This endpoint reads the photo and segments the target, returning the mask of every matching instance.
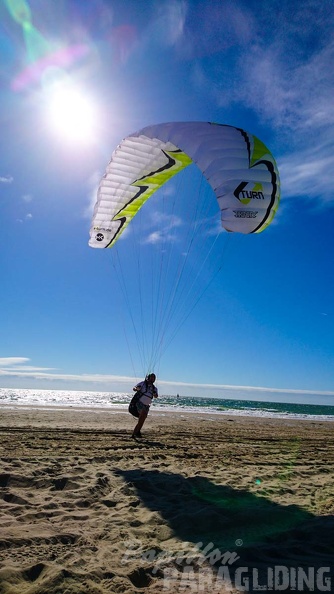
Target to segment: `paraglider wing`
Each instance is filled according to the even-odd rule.
[[[276,212],[279,201],[279,179],[277,167],[273,156],[264,144],[256,137],[239,128],[206,122],[177,122],[149,126],[125,138],[114,152],[100,185],[91,228],[89,246],[99,248],[111,247],[117,240],[128,224],[150,196],[174,175],[193,162],[199,167],[213,189],[220,207],[222,224],[227,231],[245,233],[258,233],[264,230],[271,222]]]

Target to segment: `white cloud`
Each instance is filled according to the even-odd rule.
[[[318,146],[315,153],[309,148],[282,157],[278,162],[283,193],[283,197],[303,196],[309,198],[319,198],[320,202],[324,204],[331,202],[332,204],[334,198],[332,188],[332,173],[334,170],[334,154],[327,154],[326,148]]]
[[[183,34],[187,11],[187,3],[183,0],[169,0],[168,2],[159,0],[161,1],[157,5],[157,11],[153,18],[149,28],[149,35],[152,35],[159,44],[167,46],[174,46],[182,38]]]
[[[30,194],[25,194],[22,196],[22,200],[27,203],[28,203],[32,202],[33,198],[34,197]]]
[[[13,182],[13,177],[11,176],[0,176],[0,183],[9,184]]]
[[[0,367],[4,366],[8,367],[6,366],[16,365],[28,362],[30,360],[29,358],[21,357],[6,357],[4,358],[0,358]]]
[[[53,368],[34,367],[26,364],[31,360],[25,357],[6,357],[4,358],[0,358],[0,375],[19,375],[22,373],[28,373],[28,374],[36,372],[43,372],[53,370],[55,369]]]
[[[267,126],[268,136],[274,131],[274,144],[284,147],[279,160],[279,167],[282,179],[282,196],[309,196],[324,204],[333,203],[334,197],[332,190],[332,172],[334,168],[334,40],[333,36],[334,18],[331,1],[306,0],[301,5],[295,4],[291,11],[291,2],[282,0],[278,10],[260,0],[259,10],[250,12],[242,4],[244,35],[239,39],[233,33],[236,13],[225,13],[224,28],[231,32],[230,39],[234,46],[233,53],[221,50],[221,59],[216,59],[214,64],[204,63],[198,60],[194,63],[193,78],[194,84],[209,93],[220,107],[233,107],[235,103],[253,110],[262,126]],[[233,12],[240,10],[237,3]]]
[[[287,59],[283,33],[282,43],[274,40],[272,46],[263,51],[262,47],[253,48],[245,61],[243,73],[247,103],[272,125],[276,128],[277,133],[286,148],[279,162],[283,196],[301,196],[317,198],[324,204],[334,201],[332,189],[332,172],[334,168],[334,72],[333,68],[334,54],[334,42],[332,41],[323,47],[321,45],[309,55],[300,57],[301,49]],[[315,23],[311,22],[308,27],[315,28]]]
[[[165,240],[161,232],[157,231],[156,232],[150,233],[147,238],[143,241],[143,243],[154,244],[160,243]]]
[[[149,234],[145,240],[143,240],[144,245],[145,244],[154,244],[170,242],[177,240],[175,234],[170,233],[168,230],[158,230],[160,231],[155,231]]]
[[[210,0],[210,2],[204,3],[193,4],[189,1],[186,16],[186,20],[183,27],[183,35],[178,45],[179,56],[182,60],[187,59],[193,61],[202,58],[231,50],[237,53],[239,46],[243,47],[252,41],[254,28],[254,18],[245,4],[239,6],[235,1],[225,0]]]
[[[173,229],[182,226],[182,219],[178,216],[174,214],[162,213],[158,211],[151,212],[151,220],[154,225],[160,225],[167,229]]]
[[[21,224],[23,224],[24,221],[25,220],[30,220],[34,217],[33,216],[31,213],[27,213],[24,220],[23,219],[16,219],[17,222]]]
[[[332,99],[334,88],[334,78],[332,65],[334,58],[334,42],[324,49],[320,49],[311,56],[298,61],[293,57],[288,61],[285,54],[286,50],[285,44],[274,43],[265,49],[262,45],[256,45],[250,48],[240,57],[238,65],[240,69],[240,83],[243,93],[237,98],[256,111],[262,119],[264,118],[275,126],[283,129],[287,127],[296,134],[305,133],[314,135],[315,130],[334,124],[334,107]]]
[[[69,387],[74,384],[82,386],[104,389],[113,391],[117,385],[117,390],[129,391],[129,386],[134,385],[138,379],[137,377],[106,374],[74,374],[50,373],[55,368],[44,368],[23,365],[31,359],[21,357],[0,358],[0,377],[40,381],[48,381],[61,384],[67,383]],[[245,386],[218,384],[184,382],[164,380],[159,378],[158,381],[160,393],[167,393],[182,392],[183,394],[194,395],[196,391],[202,394],[208,391],[217,397],[224,398],[259,399],[263,400],[266,397],[278,398],[286,396],[297,397],[305,397],[317,395],[328,397],[334,396],[334,391],[324,391],[297,389],[289,389],[254,386]]]
[[[182,219],[178,216],[174,214],[162,213],[158,211],[151,211],[147,226],[148,229],[155,227],[153,231],[145,233],[145,237],[142,241],[142,243],[151,244],[163,243],[174,241],[177,239],[176,230],[183,225]]]
[[[36,367],[27,365],[16,365],[7,369],[6,366],[0,368],[0,375],[5,375],[26,376],[30,376],[32,373],[35,377],[36,372],[41,372],[41,376],[46,373],[44,372],[55,368]]]
[[[321,391],[313,390],[276,388],[253,386],[226,385],[224,384],[202,384],[178,382],[177,381],[177,386],[191,388],[197,388],[215,390],[238,392],[260,392],[282,394],[308,395],[319,394],[329,396],[334,396],[334,391]],[[176,382],[164,381],[162,383],[167,386],[168,385],[175,385]]]

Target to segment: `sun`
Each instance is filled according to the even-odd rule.
[[[56,135],[67,142],[76,143],[89,143],[94,141],[96,125],[96,109],[91,98],[89,97],[81,90],[72,86],[64,85],[57,85],[53,89],[49,97],[49,103],[48,116],[50,127]]]

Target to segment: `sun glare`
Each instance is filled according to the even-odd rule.
[[[78,143],[88,143],[93,141],[96,122],[96,114],[92,101],[76,88],[59,86],[58,88],[54,88],[50,98],[48,118],[50,118],[50,123],[51,127],[55,133],[66,141]]]

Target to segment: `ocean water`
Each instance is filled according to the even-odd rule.
[[[205,414],[210,414],[278,418],[289,418],[334,421],[334,406],[275,402],[267,402],[246,400],[173,396],[161,396],[153,403],[154,410],[160,413],[172,411],[177,412],[199,412]],[[50,390],[0,388],[0,405],[13,406],[27,406],[38,407],[42,406],[55,407],[105,408],[116,411],[126,411],[132,395],[128,393]]]

